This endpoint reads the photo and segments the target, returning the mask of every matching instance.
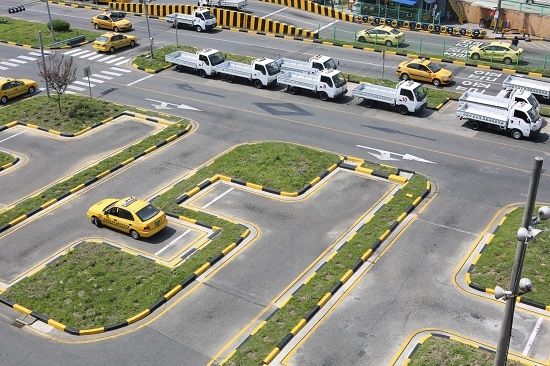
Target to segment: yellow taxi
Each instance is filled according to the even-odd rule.
[[[470,47],[468,51],[468,57],[474,60],[478,60],[501,61],[508,65],[512,63],[516,63],[523,58],[523,49],[517,46],[513,45],[509,42],[496,41],[486,45]]]
[[[411,79],[419,81],[430,82],[435,86],[439,86],[442,84],[449,84],[452,80],[452,72],[446,69],[442,68],[437,64],[425,59],[412,59],[414,60],[401,62],[398,67],[396,72],[400,79],[405,80]]]
[[[368,30],[366,29],[358,32],[356,36],[356,41],[359,42],[366,43],[364,42],[379,44],[384,44],[388,47],[395,45],[399,45],[405,42],[405,34],[397,29],[387,26],[382,25]]]
[[[134,196],[121,199],[110,198],[102,200],[95,204],[88,210],[87,216],[96,227],[108,226],[130,234],[132,238],[137,240],[141,237],[149,237],[157,233],[165,227],[168,222],[166,214],[149,203],[138,199]]]
[[[102,35],[95,40],[93,44],[93,49],[100,51],[113,53],[117,49],[129,46],[132,47],[135,45],[137,40],[135,36],[129,35],[125,35],[117,33],[107,33]]]
[[[8,100],[13,98],[27,93],[32,95],[38,87],[36,82],[32,80],[28,79],[16,79],[4,77],[0,77],[0,104],[6,104]]]
[[[131,30],[132,26],[131,22],[125,19],[125,13],[121,12],[107,12],[94,16],[91,21],[91,22],[95,29],[100,29],[100,28],[112,30],[115,32],[118,32],[124,30]]]

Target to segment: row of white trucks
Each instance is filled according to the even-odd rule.
[[[276,60],[265,58],[255,59],[249,64],[225,60],[224,56],[218,50],[204,49],[194,53],[178,51],[166,55],[164,60],[176,65],[176,70],[181,71],[188,69],[198,72],[201,77],[219,74],[228,82],[232,82],[237,78],[251,81],[257,89],[277,84],[286,85],[289,93],[294,95],[302,91],[309,91],[319,96],[321,100],[335,99],[347,94],[347,83],[342,73],[337,70],[338,66],[331,57],[319,55],[313,56],[307,62],[283,58]],[[456,113],[457,118],[469,120],[472,128],[478,130],[488,126],[494,126],[504,131],[516,139],[536,136],[540,132],[543,122],[540,116],[540,105],[534,94],[550,98],[550,84],[541,81],[510,75],[504,82],[502,91],[496,96],[490,96],[482,93],[466,92],[461,96]],[[361,83],[351,90],[352,97],[363,99],[365,107],[371,107],[378,103],[386,104],[395,108],[401,114],[413,113],[423,110],[427,104],[427,92],[420,83],[409,80],[399,82],[394,88],[366,83]]]

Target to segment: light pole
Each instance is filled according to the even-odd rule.
[[[501,4],[501,0],[498,0],[497,5],[497,6],[494,17],[495,24],[493,33],[498,33],[498,21],[500,17]]]
[[[153,40],[151,37],[150,29],[149,25],[148,12],[148,5],[151,0],[144,0],[143,4],[145,9],[145,13],[146,23],[148,34],[148,38],[150,49],[150,58],[152,59],[154,58],[153,51]]]
[[[522,226],[517,233],[518,242],[512,272],[509,291],[505,291],[498,286],[495,289],[495,296],[497,299],[502,297],[506,300],[505,311],[501,327],[498,345],[495,357],[494,366],[501,366],[506,365],[507,357],[511,335],[516,299],[517,296],[530,291],[532,285],[530,279],[520,279],[525,253],[527,243],[542,232],[536,228],[541,219],[546,219],[550,218],[550,208],[545,206],[540,208],[537,215],[534,219],[532,215],[534,208],[537,192],[542,169],[543,159],[540,157],[536,157],[529,189],[527,201],[522,221]],[[521,288],[524,292],[518,294],[518,288]]]
[[[54,42],[56,42],[53,26],[49,5],[49,4],[48,0],[46,0],[47,11],[48,13],[49,19],[49,23],[52,36]]]

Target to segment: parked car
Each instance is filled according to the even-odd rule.
[[[405,39],[405,34],[398,30],[389,26],[382,25],[371,29],[366,29],[361,31],[357,33],[356,40],[358,42],[366,43],[384,44],[388,47],[404,43]]]
[[[410,79],[432,83],[434,86],[438,86],[442,84],[449,84],[452,80],[452,72],[446,69],[442,68],[437,64],[429,60],[423,59],[412,59],[414,60],[401,62],[398,66],[396,73],[402,80],[406,80]]]
[[[523,49],[508,42],[496,41],[487,45],[470,47],[468,53],[468,57],[474,60],[478,60],[501,61],[508,65],[512,63],[516,63],[523,58]]]

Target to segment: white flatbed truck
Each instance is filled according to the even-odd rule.
[[[499,108],[507,111],[515,102],[523,102],[532,106],[540,114],[540,105],[536,98],[529,92],[524,90],[513,90],[509,89],[507,90],[503,90],[496,96],[492,96],[482,93],[466,91],[459,99],[459,106],[465,102],[478,103],[487,105],[491,105],[495,108]]]
[[[514,102],[507,111],[500,108],[496,108],[490,104],[484,104],[469,102],[465,102],[457,108],[456,115],[461,119],[468,119],[473,130],[480,130],[487,126],[495,127],[505,132],[515,139],[534,137],[538,135],[542,127],[542,119],[532,106],[522,102]]]
[[[324,70],[312,75],[288,71],[280,74],[277,78],[277,82],[283,85],[287,85],[287,90],[290,94],[295,95],[301,90],[307,90],[319,95],[320,99],[324,101],[341,97],[347,93],[347,84],[345,79],[341,72],[336,70]]]
[[[192,14],[177,13],[173,13],[166,16],[166,21],[173,27],[186,27],[194,29],[198,32],[207,31],[213,29],[217,26],[217,20],[209,9],[204,9],[201,8],[193,10]]]
[[[424,109],[427,104],[427,95],[425,89],[419,83],[409,80],[399,82],[395,88],[388,87],[366,83],[361,83],[352,89],[352,96],[363,99],[366,107],[371,108],[377,102],[385,103],[395,107],[402,114],[413,113]]]
[[[338,66],[331,57],[320,55],[316,55],[311,57],[308,61],[302,61],[285,58],[281,58],[276,61],[280,67],[282,72],[290,71],[295,72],[310,74],[315,74],[322,70],[333,69],[337,69]]]
[[[277,83],[277,76],[280,72],[280,69],[274,60],[266,58],[259,58],[254,60],[249,64],[242,63],[231,61],[226,61],[221,63],[215,67],[215,71],[220,74],[224,75],[226,81],[232,83],[237,78],[242,78],[252,81],[255,87],[259,89],[263,87],[272,85]]]
[[[181,51],[176,51],[169,54],[165,55],[165,61],[176,65],[176,71],[182,71],[185,69],[190,69],[194,71],[197,71],[202,78],[216,74],[215,67],[224,62],[224,57],[218,50],[212,49],[204,49],[193,53]]]
[[[545,81],[523,77],[518,75],[510,75],[504,80],[502,85],[503,89],[507,89],[524,90],[531,92],[533,94],[542,96],[546,99],[550,99],[550,83]]]
[[[198,6],[210,6],[224,8],[234,9],[244,11],[247,5],[247,0],[198,0]]]

